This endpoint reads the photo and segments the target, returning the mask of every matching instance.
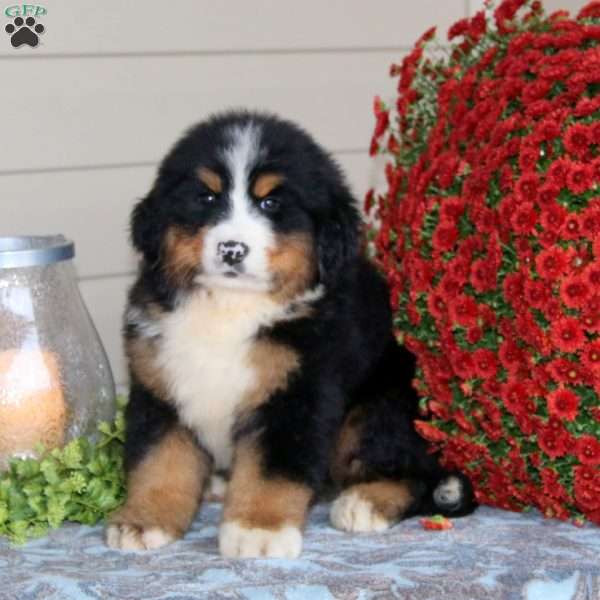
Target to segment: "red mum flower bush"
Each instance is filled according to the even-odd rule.
[[[419,358],[415,386],[421,395],[424,419],[416,422],[417,430],[439,450],[447,467],[462,469],[473,479],[480,502],[515,510],[536,506],[547,516],[600,523],[600,1],[591,2],[575,19],[563,11],[546,16],[539,2],[506,0],[454,25],[449,32],[450,44],[430,53],[434,31],[428,30],[401,64],[392,66],[391,75],[399,78],[397,102],[391,107],[375,99],[376,128],[370,151],[386,155],[386,189],[368,192],[364,206],[372,219],[372,249],[390,282],[397,335]]]

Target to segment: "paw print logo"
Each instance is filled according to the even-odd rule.
[[[5,30],[7,34],[11,35],[10,39],[12,46],[16,48],[23,45],[27,45],[31,47],[36,47],[39,42],[39,34],[42,34],[46,30],[42,24],[36,24],[34,17],[29,17],[25,20],[20,17],[16,17],[13,22],[6,25]]]

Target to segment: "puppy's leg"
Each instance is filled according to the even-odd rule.
[[[162,546],[182,536],[189,525],[198,507],[204,486],[211,469],[211,459],[198,445],[189,431],[178,424],[174,409],[168,404],[160,400],[145,388],[133,382],[127,409],[127,434],[125,446],[125,457],[128,495],[125,504],[110,517],[107,532],[107,542],[109,546],[122,549],[150,549]]]
[[[167,432],[148,452],[144,459],[128,475],[127,483],[128,493],[126,504],[111,517],[107,533],[107,542],[109,546],[126,550],[154,549],[165,545],[182,536],[189,526],[198,508],[204,483],[210,470],[210,459],[197,445],[188,431],[179,426]]]
[[[265,473],[262,451],[258,443],[245,439],[236,448],[232,475],[227,491],[223,519],[219,535],[219,543],[221,554],[227,557],[281,557],[294,558],[300,554],[302,546],[302,529],[309,504],[313,494],[311,489],[306,485],[292,481],[284,476],[269,476]]]
[[[330,518],[333,525],[339,529],[352,532],[369,532],[385,530],[403,518],[415,503],[418,495],[415,491],[414,484],[408,480],[379,480],[351,485],[341,493],[333,503],[330,510]]]

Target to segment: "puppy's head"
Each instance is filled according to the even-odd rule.
[[[173,287],[184,289],[200,285],[210,288],[222,287],[264,292],[289,300],[319,283],[331,286],[357,254],[359,220],[353,199],[336,164],[306,133],[291,123],[273,117],[251,113],[229,113],[211,119],[191,129],[176,145],[163,162],[152,190],[135,208],[132,218],[132,240],[148,267],[160,270]]]

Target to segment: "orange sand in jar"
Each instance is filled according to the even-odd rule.
[[[48,448],[59,446],[64,443],[66,420],[66,405],[60,378],[58,363],[53,352],[35,350],[9,350],[0,352],[0,468],[7,458],[14,454],[33,450],[36,444],[41,443]]]

